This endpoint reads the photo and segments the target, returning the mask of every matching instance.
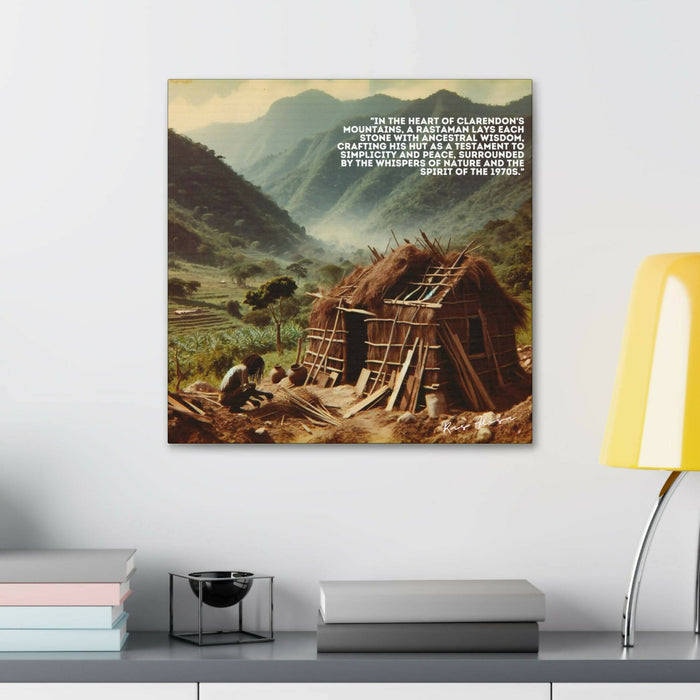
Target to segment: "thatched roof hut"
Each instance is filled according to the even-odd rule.
[[[357,268],[326,295],[319,295],[311,312],[304,363],[308,369],[308,381],[356,383],[366,395],[386,385],[394,388],[391,405],[412,410],[422,404],[425,392],[439,390],[475,410],[495,408],[494,398],[511,384],[524,381],[517,353],[514,331],[526,322],[528,312],[521,302],[508,294],[498,282],[486,261],[465,251],[445,254],[437,245],[427,245],[423,250],[408,242],[384,257],[375,252],[374,264]]]

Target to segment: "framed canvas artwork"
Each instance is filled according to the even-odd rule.
[[[231,80],[170,80],[168,90],[168,438],[170,443],[384,443],[495,444],[532,442],[532,83],[526,80]]]

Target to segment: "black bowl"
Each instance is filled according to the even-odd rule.
[[[207,571],[191,573],[188,576],[200,579],[222,579],[217,581],[201,580],[202,601],[209,606],[219,608],[230,607],[240,602],[247,594],[252,586],[254,573],[231,571]],[[189,584],[195,595],[199,597],[199,581],[190,579]]]

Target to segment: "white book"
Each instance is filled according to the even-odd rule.
[[[127,614],[123,613],[110,629],[0,629],[0,651],[5,652],[84,651],[119,651],[125,643],[127,636],[126,628]]]
[[[451,622],[532,622],[543,621],[545,617],[545,595],[527,580],[381,580],[377,581],[324,581],[320,583],[320,612],[325,623]]]
[[[0,628],[9,629],[110,629],[125,610],[122,604],[114,606],[0,606]]]
[[[135,571],[135,549],[52,549],[50,550],[0,550],[0,583],[122,583]]]

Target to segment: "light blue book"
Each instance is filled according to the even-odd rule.
[[[122,613],[111,628],[107,629],[0,629],[0,652],[45,652],[68,651],[119,651],[123,646],[128,636],[126,629],[127,613]]]
[[[123,605],[117,606],[0,606],[0,629],[111,629],[124,611]]]

